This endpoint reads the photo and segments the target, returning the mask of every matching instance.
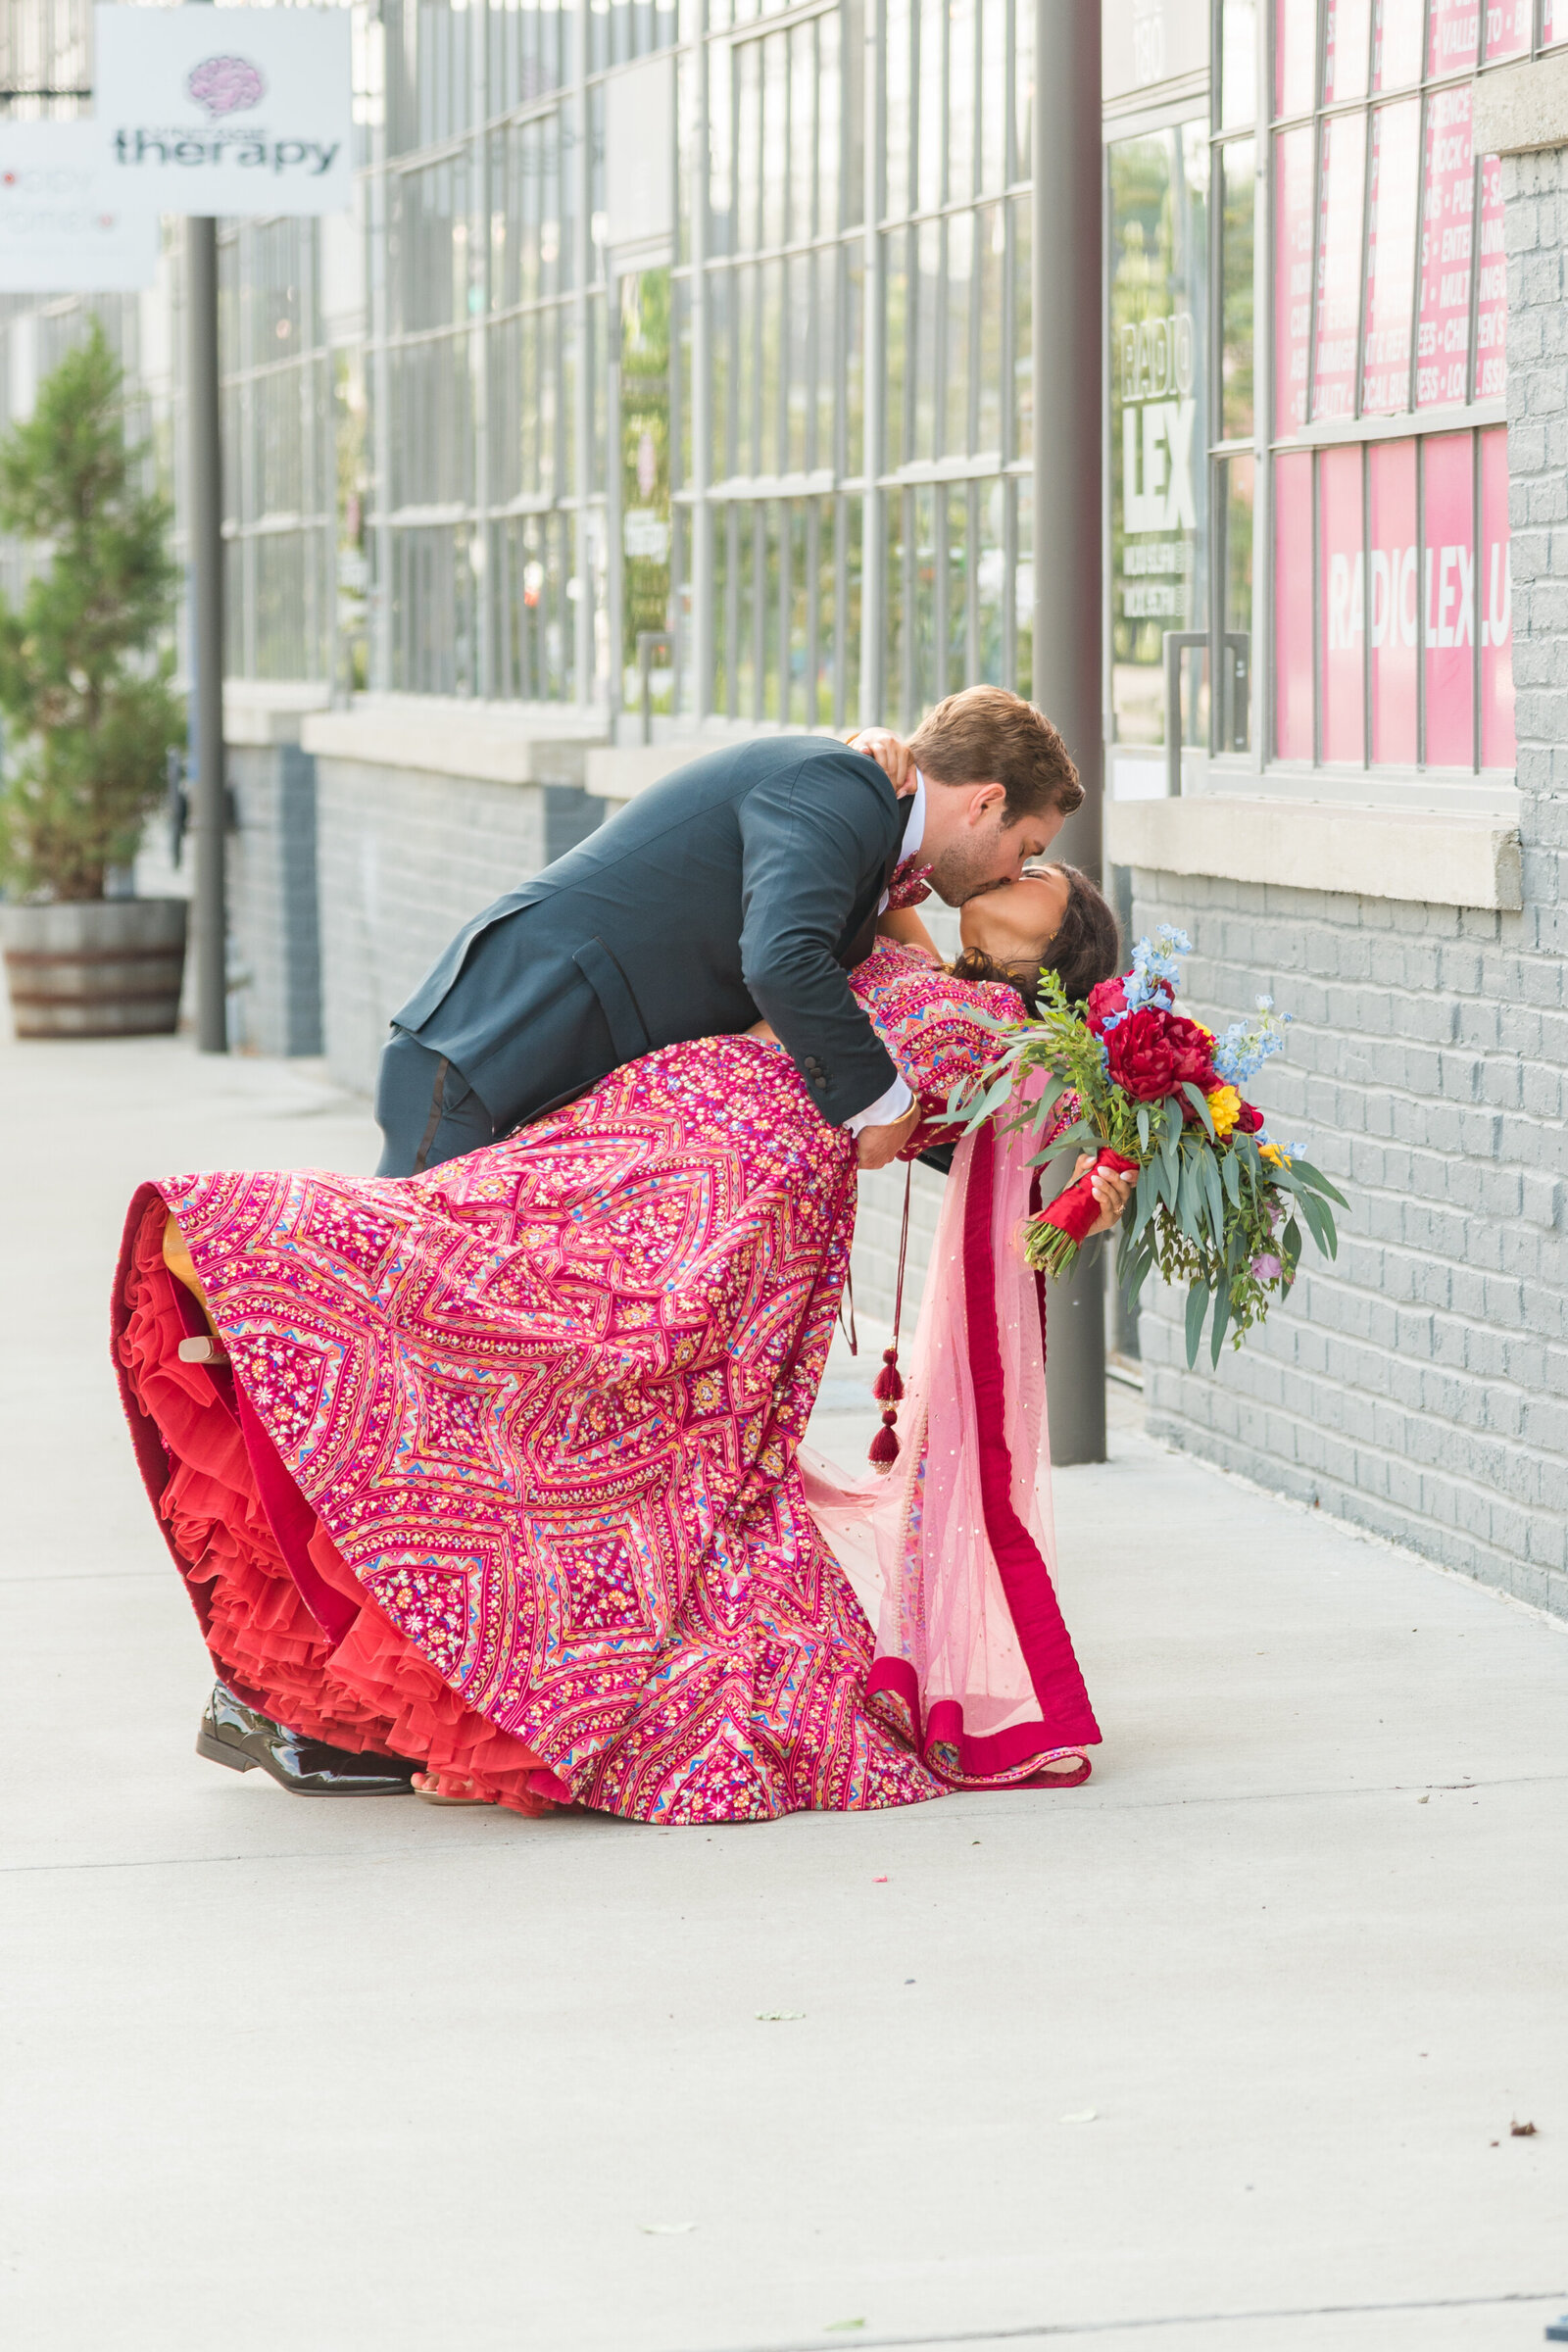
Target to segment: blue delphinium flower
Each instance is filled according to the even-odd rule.
[[[1263,1062],[1284,1048],[1284,1029],[1290,1017],[1274,1013],[1272,998],[1261,995],[1256,1001],[1256,1014],[1250,1019],[1234,1023],[1217,1039],[1212,1056],[1213,1066],[1222,1080],[1240,1089],[1254,1075]]]
[[[1134,949],[1131,972],[1126,985],[1127,1011],[1155,1007],[1169,1010],[1180,976],[1180,959],[1194,951],[1187,933],[1168,925],[1160,925],[1152,938],[1142,938]]]

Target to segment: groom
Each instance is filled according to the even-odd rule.
[[[915,788],[904,802],[873,759],[829,739],[797,735],[749,739],[695,760],[641,795],[572,851],[469,922],[397,1015],[382,1059],[375,1109],[386,1143],[377,1173],[403,1177],[493,1142],[652,1049],[768,1022],[799,1068],[823,1118],[856,1134],[859,1165],[877,1169],[893,1160],[917,1124],[917,1106],[848,985],[847,972],[870,952],[895,869],[912,860],[951,906],[1017,878],[1027,860],[1041,856],[1084,795],[1063,741],[1043,713],[1003,688],[980,686],[950,697],[929,715],[908,745]]]

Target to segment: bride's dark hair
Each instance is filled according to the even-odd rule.
[[[1057,867],[1067,880],[1067,901],[1056,933],[1042,946],[1041,964],[1056,973],[1070,1004],[1084,1001],[1095,986],[1116,974],[1120,963],[1119,930],[1114,912],[1093,882],[1079,868],[1064,864]],[[1033,1015],[1038,1009],[1039,966],[1029,963],[1003,963],[973,948],[965,950],[948,968],[952,975],[970,981],[999,983],[1013,988]]]

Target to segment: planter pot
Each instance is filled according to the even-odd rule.
[[[128,899],[37,906],[0,905],[0,925],[15,1030],[18,1039],[86,1038],[170,1033],[177,1026],[189,905],[182,899]]]

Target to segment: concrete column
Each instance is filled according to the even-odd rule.
[[[187,433],[189,450],[192,675],[194,688],[196,767],[192,804],[195,866],[193,913],[198,1049],[206,1054],[226,1052],[226,780],[224,770],[222,692],[223,660],[222,496],[218,331],[218,255],[216,219],[191,217],[185,224]]]
[[[1102,869],[1102,262],[1101,105],[1101,8],[1098,0],[1036,0],[1036,81],[1033,119],[1034,695],[1064,735],[1087,791],[1083,808],[1064,827],[1055,852],[1099,880]],[[1098,1248],[1087,1253],[1071,1280],[1052,1286],[1049,1308],[1048,1388],[1053,1460],[1062,1465],[1105,1458],[1103,1256]]]

